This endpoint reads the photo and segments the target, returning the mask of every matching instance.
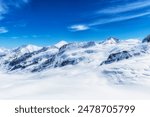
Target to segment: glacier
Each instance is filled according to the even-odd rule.
[[[116,38],[111,37],[101,42],[96,42],[92,41],[86,42],[74,42],[70,43],[65,41],[62,41],[54,45],[45,47],[40,47],[33,45],[26,45],[13,49],[7,49],[1,48],[0,51],[0,99],[149,99],[150,97],[150,42],[150,36],[147,36],[143,41],[136,39],[120,40]]]

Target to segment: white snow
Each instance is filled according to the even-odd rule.
[[[20,54],[22,54],[22,55],[26,53],[29,53],[40,50],[42,47],[40,47],[33,45],[24,45],[20,47],[13,50],[13,52]]]
[[[54,45],[58,48],[59,48],[63,46],[64,45],[68,44],[69,43],[65,41],[61,41],[56,44]]]
[[[148,50],[150,45],[146,44],[140,44],[140,42],[136,40],[130,40],[126,41],[122,41],[116,44],[106,44],[108,45],[101,44],[97,44],[94,46],[87,48],[83,48],[67,49],[65,55],[70,58],[74,57],[79,57],[83,56],[88,59],[76,65],[71,65],[63,67],[57,68],[50,68],[44,71],[35,73],[21,73],[23,72],[17,73],[8,73],[0,72],[0,99],[150,99],[150,56],[149,52],[135,57],[106,65],[100,66],[100,63],[107,59],[110,54],[120,51],[127,50],[135,50],[139,51],[146,47]],[[45,53],[40,53],[38,56],[43,57]],[[53,48],[56,53],[59,50]],[[50,54],[49,51],[45,54]],[[91,51],[93,53],[87,53]]]
[[[111,44],[117,44],[118,42],[119,41],[115,38],[111,37],[109,38],[105,41],[103,43],[104,45]]]
[[[3,55],[9,52],[9,50],[4,48],[0,48],[0,55]]]
[[[122,79],[123,84],[114,84],[119,82],[117,80],[114,73],[108,75],[108,77],[106,74],[102,74],[102,72],[101,68],[97,67],[92,67],[92,65],[88,65],[86,66],[81,64],[74,67],[70,66],[63,68],[51,69],[47,71],[41,73],[31,74],[18,74],[14,75],[6,74],[0,74],[0,93],[0,99],[149,99],[150,97],[150,92],[149,87],[150,81],[148,76],[148,71],[144,72],[143,71],[143,76],[140,77],[141,74],[138,73],[138,68],[137,69],[133,71],[131,68],[127,70],[122,70],[126,68],[119,69],[121,70],[119,71],[123,71],[123,75],[118,74],[115,75],[119,76],[120,75],[120,79]],[[105,69],[115,71],[115,67],[111,69],[106,67]],[[135,73],[140,76],[137,78],[135,77]],[[129,78],[128,76],[124,76],[124,74],[129,74]],[[147,75],[144,75],[144,73],[146,74],[147,73]],[[143,67],[146,68],[146,66]]]

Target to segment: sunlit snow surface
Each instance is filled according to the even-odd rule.
[[[139,56],[120,61],[105,65],[99,65],[108,58],[109,54],[124,50],[133,50],[139,52],[144,45],[139,44],[140,42],[136,40],[127,40],[129,41],[124,41],[117,44],[97,44],[96,46],[88,48],[89,50],[93,50],[96,52],[88,54],[82,52],[87,49],[78,49],[67,51],[68,56],[71,56],[71,52],[72,53],[78,52],[78,56],[84,56],[90,59],[79,63],[79,64],[55,68],[50,68],[43,71],[34,73],[26,72],[6,73],[1,70],[0,75],[0,99],[65,99],[124,99],[150,99],[150,56],[149,51]]]

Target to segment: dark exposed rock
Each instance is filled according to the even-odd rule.
[[[92,47],[96,45],[96,43],[91,41],[91,42],[77,43],[71,43],[63,45],[59,50],[59,54],[62,54],[67,50],[78,48],[87,48]]]
[[[10,67],[10,71],[13,71],[24,67],[21,65],[17,65],[13,66],[11,69]]]
[[[42,71],[47,68],[53,67],[53,66],[55,59],[55,57],[57,56],[53,55],[52,56],[47,59],[47,60],[37,67],[32,70],[31,72],[38,72]]]
[[[84,57],[79,57],[81,58],[67,58],[63,60],[59,61],[56,62],[55,67],[63,67],[69,65],[75,65],[84,60]]]
[[[96,51],[92,50],[86,50],[85,53],[92,54],[92,53],[96,53]]]
[[[85,43],[82,47],[83,48],[87,48],[92,47],[96,45],[95,42],[89,42]]]
[[[114,53],[110,55],[109,56],[107,60],[101,63],[101,65],[106,64],[110,64],[114,62],[117,62],[122,60],[127,59],[133,56],[131,55],[130,55],[128,51],[121,51],[123,52]]]
[[[149,43],[150,41],[150,35],[147,36],[147,37],[143,39],[142,43],[146,43],[145,42]]]
[[[21,57],[14,59],[11,61],[10,60],[9,66],[12,66],[20,64],[20,63],[25,61],[29,58],[33,56],[32,55],[31,53],[27,53],[21,56]]]

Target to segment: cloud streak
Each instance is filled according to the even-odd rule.
[[[147,7],[150,7],[150,1],[148,0],[144,0],[142,1],[137,1],[132,3],[124,4],[126,5],[121,5],[114,7],[109,8],[101,10],[96,13],[100,14],[106,14],[117,13],[121,13],[135,10]]]
[[[8,13],[10,9],[10,7],[20,7],[21,5],[29,2],[29,0],[19,0],[15,1],[9,0],[0,0],[0,22],[3,18],[4,20],[4,15]],[[0,34],[3,34],[8,32],[8,28],[7,30],[6,27],[1,26],[0,29]]]
[[[0,0],[0,19],[1,21],[4,17],[4,14],[7,14],[9,11],[10,7],[20,7],[21,5],[29,2],[29,0],[19,0],[15,1],[9,0]]]
[[[87,25],[89,26],[93,26],[105,24],[109,23],[122,21],[129,20],[136,18],[142,17],[145,16],[150,15],[150,11],[147,11],[147,12],[136,14],[127,16],[123,16],[110,19],[108,19],[98,20],[90,24]]]
[[[0,27],[0,34],[7,33],[9,31],[4,27]]]
[[[89,28],[89,26],[82,24],[78,25],[73,25],[69,27],[70,30],[74,32],[78,31],[82,31],[90,29]]]
[[[91,22],[85,25],[85,22],[84,25],[80,24],[81,25],[74,25],[70,26],[71,28],[69,29],[72,29],[76,31],[79,31],[88,30],[92,27],[105,24],[117,22],[129,20],[142,17],[150,15],[150,1],[148,0],[139,0],[135,2],[128,2],[124,5],[116,5],[116,7],[105,8],[96,12],[96,15],[94,12],[93,16],[96,17],[95,19],[91,20]],[[106,19],[105,15],[108,15],[109,17],[109,18],[107,17]],[[140,12],[137,10],[141,9]],[[102,18],[97,18],[100,16]]]
[[[3,19],[3,14],[6,14],[8,10],[8,8],[6,4],[1,0],[0,1],[0,20]]]

